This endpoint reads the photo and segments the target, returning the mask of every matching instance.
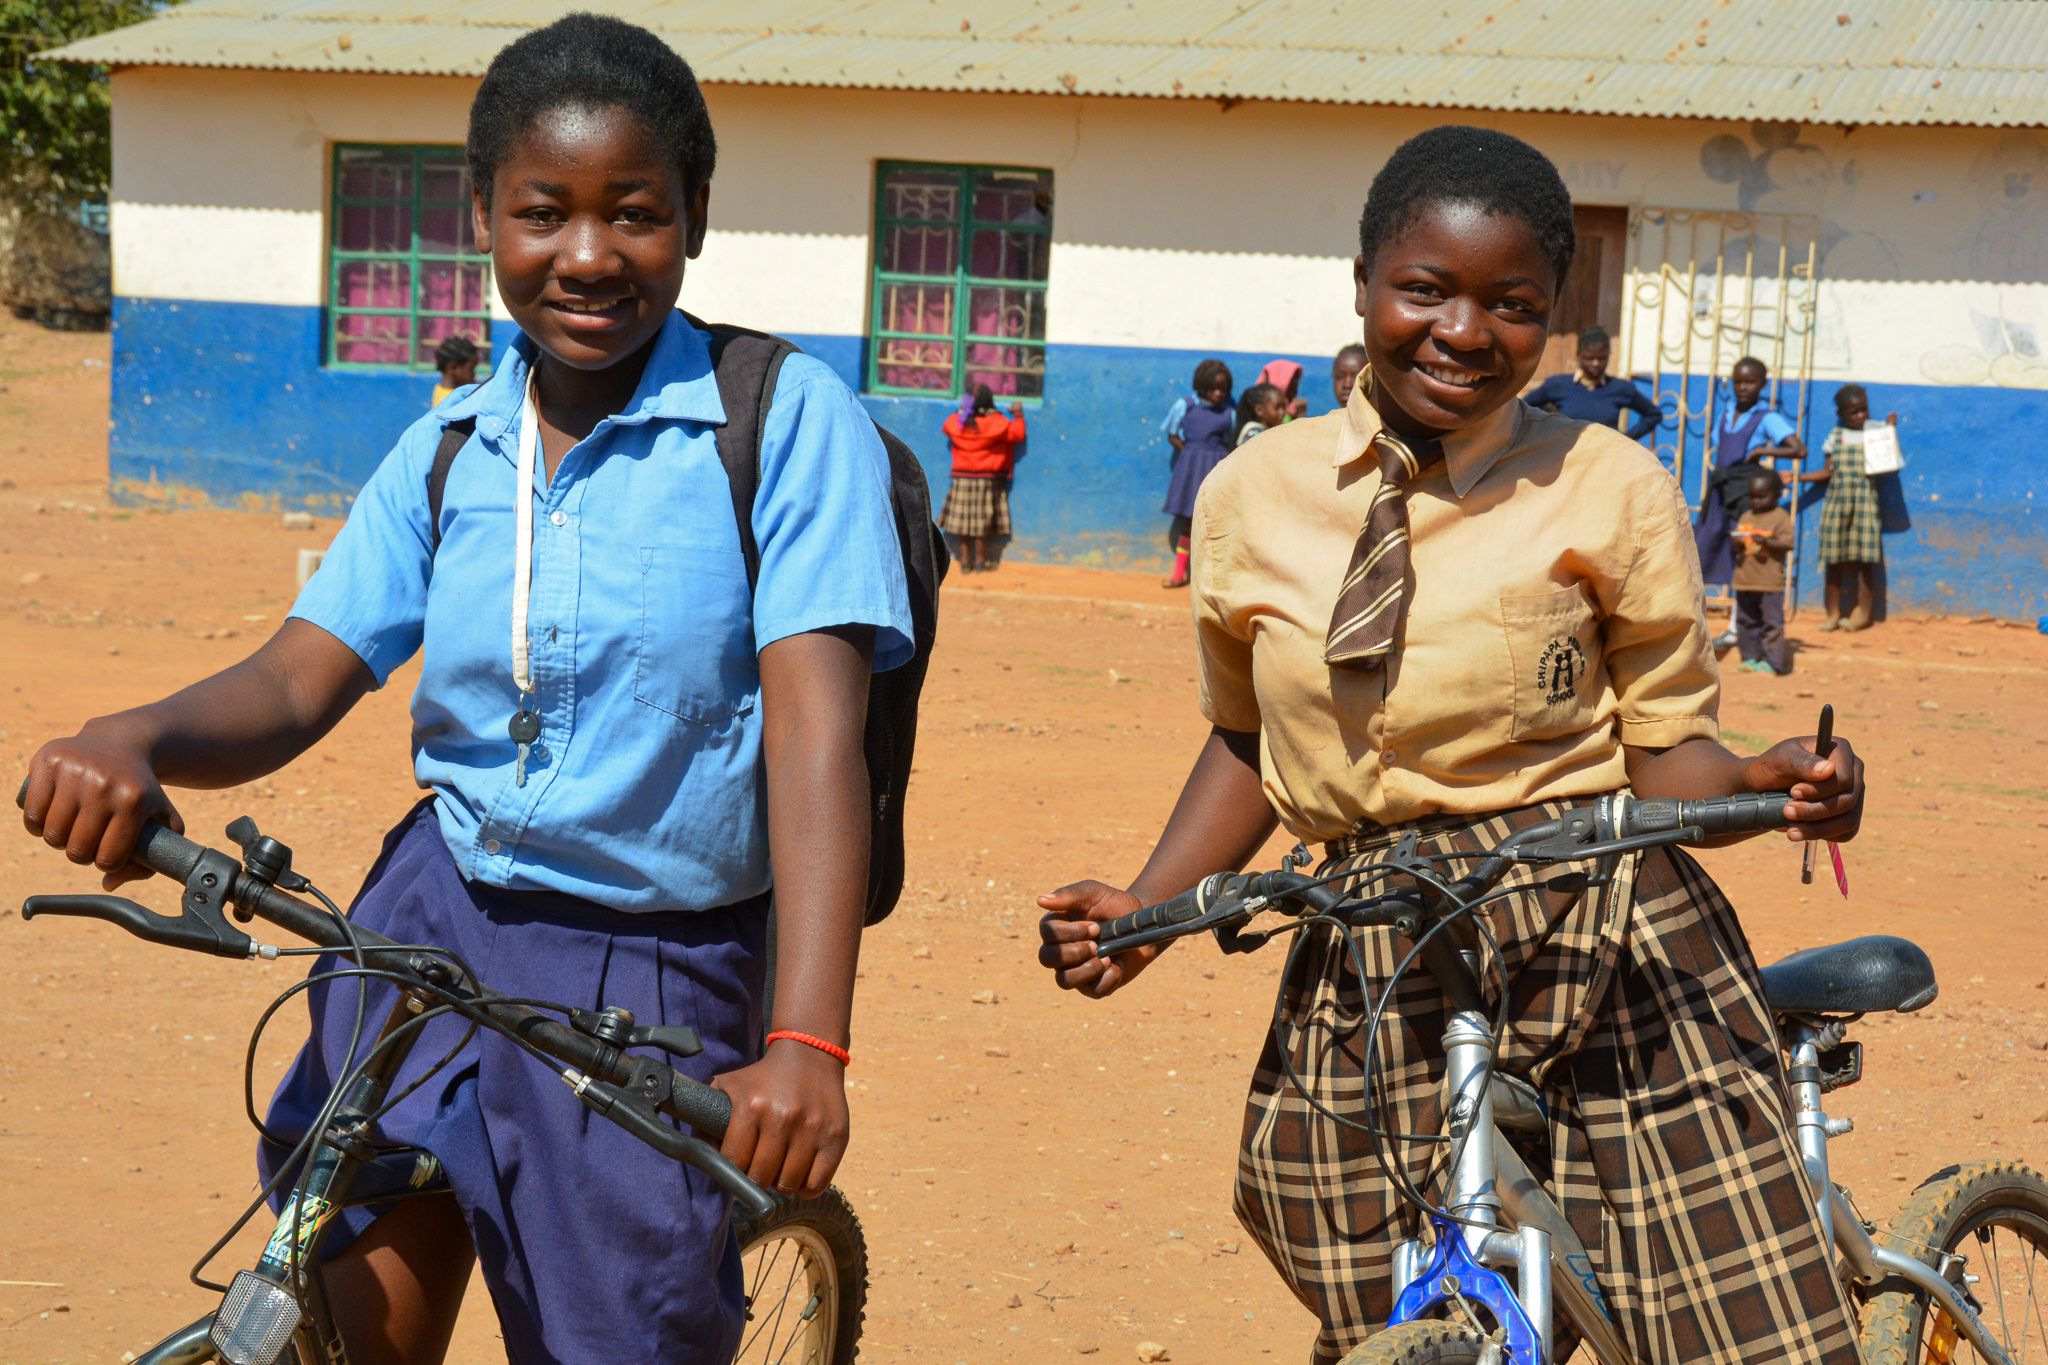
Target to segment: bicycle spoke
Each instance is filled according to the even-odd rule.
[[[2028,1322],[2042,1326],[2042,1340],[2048,1340],[2048,1324],[2042,1324],[2042,1303],[2034,1288],[2034,1263],[2040,1259],[2036,1253],[2028,1256]],[[2028,1343],[2035,1338],[2031,1325],[2027,1333],[2019,1342],[2019,1365],[2024,1365],[2028,1358]],[[2040,1252],[2040,1248],[2020,1237],[2018,1241],[2032,1252]]]
[[[798,1322],[789,1340],[771,1365],[781,1365],[790,1350],[799,1340],[811,1338],[814,1320],[800,1315]],[[799,1265],[808,1258],[806,1253],[799,1253]],[[805,1278],[807,1291],[811,1288],[810,1282],[811,1277],[807,1274]],[[805,1301],[808,1306],[815,1293],[808,1293]],[[810,1358],[807,1351],[805,1357],[800,1357],[799,1364]]]
[[[1996,1236],[1996,1226],[1983,1230],[1989,1234],[1980,1241],[1980,1246],[1988,1248],[1987,1263],[1997,1300],[2002,1331],[2001,1340],[2009,1345],[2012,1337],[2008,1316],[2006,1312],[2003,1267],[1999,1257]]]
[[[792,1261],[789,1277],[778,1300],[773,1319],[757,1330],[754,1336],[743,1345],[742,1352],[760,1337],[762,1330],[767,1332],[768,1347],[772,1349],[779,1338],[779,1330],[788,1302],[788,1289],[802,1263],[802,1249],[798,1247]],[[779,1262],[782,1245],[792,1239],[778,1240],[775,1260]]]
[[[762,1257],[754,1282],[754,1287],[748,1297],[750,1315],[760,1302],[760,1287],[780,1258],[783,1248],[789,1244],[789,1239],[778,1239],[773,1245],[773,1256]],[[753,1332],[742,1344],[736,1359],[744,1357],[747,1351],[760,1337],[763,1331],[768,1331],[774,1321],[779,1321],[780,1309],[779,1304],[776,1317],[768,1322],[757,1322]],[[773,1332],[769,1330],[769,1342],[772,1347],[775,1338]]]

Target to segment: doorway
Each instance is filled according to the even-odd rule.
[[[1624,279],[1629,210],[1621,207],[1574,205],[1574,221],[1578,249],[1560,294],[1543,357],[1529,387],[1533,388],[1551,376],[1574,372],[1578,332],[1589,326],[1600,325],[1612,336],[1618,332],[1623,313]]]

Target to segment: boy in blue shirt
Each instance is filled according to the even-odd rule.
[[[100,719],[36,754],[25,806],[30,829],[117,884],[145,874],[127,861],[142,822],[182,823],[161,787],[242,784],[299,756],[416,651],[425,661],[412,706],[414,777],[431,794],[390,833],[351,918],[393,939],[456,950],[497,988],[696,1028],[706,1051],[682,1065],[733,1097],[724,1152],[761,1185],[804,1196],[828,1183],[848,1140],[843,1075],[870,841],[862,744],[868,677],[911,656],[911,624],[882,443],[862,407],[827,367],[799,354],[783,365],[762,436],[753,526],[761,569],[751,593],[714,430],[725,421],[704,336],[675,309],[686,263],[701,251],[716,145],[690,68],[653,34],[585,13],[524,36],[497,56],[477,92],[468,138],[478,240],[521,335],[486,382],[413,425],[365,486],[324,564],[277,635],[245,662],[154,704]],[[474,1246],[519,1365],[647,1359],[725,1365],[738,1345],[745,1310],[727,1203],[709,1182],[591,1117],[553,1075],[486,1033],[380,1119],[381,1137],[435,1151],[456,1197],[410,1201],[383,1216],[353,1210],[327,1278],[348,1350],[359,1360],[433,1361],[446,1350]],[[312,1035],[272,1104],[271,1131],[303,1133],[342,1069],[359,997],[353,982],[311,989]],[[772,1045],[759,1050],[771,847],[779,940]],[[445,429],[473,422],[431,517],[427,478]],[[461,1024],[430,1025],[394,1094],[461,1040]],[[373,1019],[393,998],[382,983],[366,988]]]

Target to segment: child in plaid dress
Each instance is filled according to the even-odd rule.
[[[980,572],[994,567],[993,549],[1012,534],[1008,499],[1016,460],[1015,449],[1027,436],[1020,403],[1011,403],[1007,418],[998,414],[992,392],[986,384],[977,386],[970,407],[966,402],[942,424],[952,453],[952,480],[938,521],[942,530],[959,538],[959,563],[963,572]]]
[[[1041,897],[1041,960],[1061,986],[1097,998],[1126,986],[1163,948],[1095,957],[1100,924],[1256,859],[1278,823],[1324,852],[1321,874],[1370,876],[1404,841],[1423,854],[1469,852],[1611,790],[1665,798],[1788,790],[1794,839],[1849,838],[1860,820],[1863,782],[1853,753],[1817,759],[1805,737],[1741,758],[1717,743],[1718,686],[1688,508],[1661,465],[1617,430],[1538,411],[1516,399],[1538,365],[1575,242],[1570,196],[1554,167],[1529,145],[1490,129],[1441,127],[1405,143],[1374,180],[1362,217],[1355,298],[1370,359],[1344,411],[1281,425],[1235,452],[1203,484],[1194,516],[1192,577],[1203,709],[1213,726],[1148,862],[1127,891],[1084,880]],[[1497,1064],[1539,1089],[1551,1119],[1548,1178],[1631,1355],[1643,1365],[1856,1365],[1856,1333],[1804,1170],[1770,1011],[1733,906],[1681,850],[1622,855],[1606,890],[1578,891],[1520,867],[1483,917],[1502,958],[1484,989],[1509,992],[1511,1018]],[[1377,1035],[1383,1107],[1367,1102],[1364,1020],[1410,943],[1391,927],[1342,933],[1318,926],[1286,955],[1277,1015],[1251,1079],[1241,1138],[1235,1212],[1299,1300],[1321,1320],[1312,1360],[1333,1365],[1376,1331],[1392,1310],[1390,1252],[1422,1226],[1378,1156],[1440,1195],[1445,1147],[1417,1144],[1381,1149],[1362,1128],[1383,1115],[1402,1133],[1440,1134],[1447,998],[1427,973],[1404,974]]]
[[[1826,618],[1819,629],[1857,631],[1871,626],[1877,567],[1883,559],[1879,497],[1864,464],[1864,429],[1869,417],[1868,393],[1861,385],[1846,384],[1835,392],[1838,422],[1823,444],[1823,468],[1797,474],[1798,482],[1821,482],[1827,485],[1820,522],[1818,556],[1824,567],[1824,595]],[[1853,595],[1854,605],[1845,618],[1841,609],[1846,589]],[[1897,413],[1889,413],[1886,422],[1896,427]]]

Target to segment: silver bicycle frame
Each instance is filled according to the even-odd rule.
[[[1516,1090],[1496,1078],[1487,1086],[1493,1043],[1489,1020],[1470,1011],[1455,1013],[1442,1039],[1447,1063],[1444,1110],[1455,1156],[1445,1209],[1465,1220],[1466,1248],[1482,1266],[1516,1270],[1516,1297],[1536,1327],[1544,1365],[1553,1361],[1553,1303],[1603,1365],[1637,1365],[1604,1308],[1590,1256],[1554,1201],[1535,1178],[1500,1126],[1501,1113],[1509,1113],[1517,1129],[1545,1121]],[[1952,1282],[1916,1258],[1878,1245],[1829,1176],[1827,1141],[1852,1130],[1852,1120],[1830,1120],[1823,1110],[1818,1054],[1842,1041],[1846,1024],[1794,1021],[1789,1030],[1793,1074],[1803,1078],[1791,1085],[1797,1141],[1832,1253],[1838,1254],[1858,1283],[1867,1285],[1894,1276],[1913,1284],[1956,1323],[1961,1334],[1993,1365],[2013,1365],[2011,1358]],[[1396,1300],[1429,1263],[1427,1250],[1419,1239],[1399,1243],[1392,1251],[1393,1296]]]

